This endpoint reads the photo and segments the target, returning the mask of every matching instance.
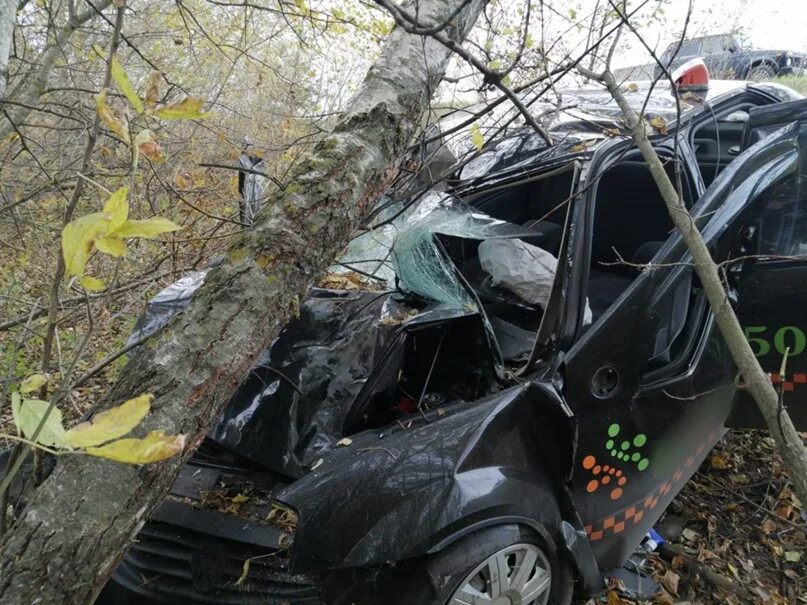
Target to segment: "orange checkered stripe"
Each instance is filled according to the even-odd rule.
[[[708,446],[701,444],[697,449],[694,455],[690,456],[673,474],[669,481],[665,481],[648,496],[628,506],[601,520],[585,526],[586,534],[591,542],[601,540],[610,535],[618,535],[631,525],[638,525],[645,515],[657,507],[660,500],[674,488],[682,484],[687,470],[691,469],[700,458]],[[708,443],[713,443],[718,433],[712,432],[708,437]]]
[[[782,384],[782,392],[791,392],[795,390],[795,385],[807,385],[807,373],[796,373],[791,375],[792,380],[787,380],[787,376],[783,376],[777,373],[775,374],[771,374],[771,381],[775,384]]]

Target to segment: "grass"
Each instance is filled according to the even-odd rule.
[[[776,78],[773,82],[789,87],[807,97],[807,76],[796,76],[792,75]]]

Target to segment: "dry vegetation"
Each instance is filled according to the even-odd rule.
[[[212,118],[198,121],[169,121],[135,115],[114,84],[110,89],[110,105],[120,115],[127,114],[133,134],[143,127],[155,132],[165,160],[151,161],[142,155],[134,173],[130,149],[116,134],[103,128],[94,150],[89,171],[78,177],[89,131],[95,117],[95,97],[102,85],[114,12],[106,11],[77,31],[61,51],[43,95],[35,105],[18,102],[13,94],[18,83],[26,81],[51,30],[51,19],[62,24],[67,17],[64,8],[28,5],[21,14],[15,57],[10,63],[9,100],[5,105],[0,138],[0,361],[0,400],[41,365],[50,291],[60,249],[59,240],[66,206],[79,178],[86,181],[73,217],[99,211],[109,192],[130,185],[131,218],[166,217],[184,227],[155,241],[134,240],[121,261],[96,253],[89,262],[93,272],[110,286],[105,293],[86,295],[78,284],[64,281],[60,289],[50,387],[60,384],[87,333],[92,332],[73,372],[73,381],[121,349],[146,300],[183,273],[206,265],[239,229],[237,172],[202,164],[236,165],[245,137],[249,138],[277,183],[269,182],[265,195],[272,195],[298,157],[328,126],[377,51],[380,35],[388,25],[375,12],[355,10],[351,19],[361,28],[329,13],[282,5],[285,11],[235,10],[192,0],[171,5],[129,1],[118,57],[141,96],[150,76],[160,79],[158,104],[176,103],[188,95],[202,97]],[[126,359],[124,354],[71,392],[64,410],[68,418],[79,416],[114,378]],[[327,52],[336,48],[355,59],[336,66],[328,62]],[[1,418],[9,418],[4,404]]]

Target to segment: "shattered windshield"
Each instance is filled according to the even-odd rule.
[[[442,248],[440,236],[474,240],[509,239],[534,235],[529,230],[485,214],[447,193],[431,191],[415,202],[410,200],[388,205],[376,219],[376,227],[354,239],[332,270],[336,274],[353,272],[389,289],[396,288],[410,294],[453,307],[475,307],[477,303],[459,277],[456,266]]]

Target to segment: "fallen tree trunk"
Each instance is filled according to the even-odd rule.
[[[200,442],[258,356],[298,308],[299,299],[348,242],[395,173],[395,165],[415,132],[447,65],[451,52],[438,42],[395,29],[338,126],[298,166],[286,189],[268,202],[253,226],[231,247],[223,264],[210,272],[188,308],[132,358],[103,402],[108,406],[142,393],[154,393],[153,413],[143,422],[142,431],[157,430],[186,434],[193,446]],[[180,457],[153,467],[126,466],[89,457],[66,456],[38,490],[3,540],[0,555],[0,602],[5,604],[54,603],[91,603],[126,548],[166,491],[192,448]],[[426,23],[442,23],[462,2],[468,5],[452,22],[446,33],[459,42],[465,37],[485,4],[484,0],[432,0],[420,3],[419,18]]]

